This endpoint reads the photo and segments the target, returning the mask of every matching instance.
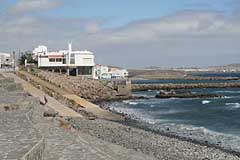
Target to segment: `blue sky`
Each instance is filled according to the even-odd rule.
[[[185,10],[204,10],[224,12],[224,13],[228,14],[232,13],[233,9],[234,9],[231,5],[232,0],[221,0],[221,4],[218,0],[201,0],[150,0],[152,1],[146,0],[123,0],[119,1],[113,0],[72,0],[70,4],[66,4],[62,7],[51,11],[46,15],[55,16],[62,16],[68,18],[75,18],[79,17],[90,18],[99,18],[108,20],[106,27],[116,27],[123,26],[134,21],[140,20],[157,18],[170,15]]]
[[[78,18],[97,18],[101,19],[108,20],[106,27],[117,27],[125,25],[134,21],[157,18],[170,15],[180,11],[189,10],[196,10],[217,11],[222,12],[227,14],[231,14],[234,9],[234,0],[179,0],[129,0],[123,0],[119,1],[113,0],[73,0],[69,1],[65,0],[59,8],[55,8],[46,12],[40,13],[38,14],[55,17]],[[18,0],[2,0],[0,7],[1,12],[7,9],[20,1]]]
[[[123,66],[130,67],[139,67],[154,66],[171,67],[194,66],[204,67],[212,65],[221,65],[229,63],[238,63],[240,60],[240,45],[236,42],[240,41],[240,0],[131,0],[123,0],[119,1],[113,0],[0,0],[0,52],[11,52],[14,50],[26,50],[31,49],[39,45],[47,45],[50,50],[56,50],[66,48],[67,42],[72,41],[74,49],[87,49],[95,52],[97,63]]]

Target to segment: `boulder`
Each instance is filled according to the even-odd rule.
[[[54,109],[46,108],[45,109],[45,110],[43,114],[44,117],[56,117],[58,115],[58,111],[57,113]]]

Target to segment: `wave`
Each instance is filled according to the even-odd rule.
[[[203,100],[202,102],[203,106],[204,104],[208,104],[212,102],[208,100]]]
[[[155,124],[149,129],[152,129],[161,133],[165,133],[176,136],[182,138],[186,138],[186,139],[195,141],[205,144],[209,144],[223,148],[231,151],[235,151],[239,152],[240,150],[240,137],[235,135],[217,132],[204,127],[190,125],[184,124],[166,123],[164,124]]]
[[[150,105],[150,108],[154,108],[156,106],[154,105]]]
[[[150,95],[152,94],[145,94],[133,93],[133,96],[141,97],[150,98],[154,98],[155,96],[155,94]]]
[[[225,99],[229,99],[233,97],[226,96],[222,97]]]
[[[122,102],[127,104],[134,105],[138,105],[140,103],[136,102],[127,100],[125,100]]]
[[[240,91],[215,91],[215,93],[240,93]]]
[[[226,103],[226,105],[231,107],[233,109],[240,108],[240,103]]]

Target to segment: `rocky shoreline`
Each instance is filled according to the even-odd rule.
[[[119,114],[127,118],[126,119],[125,121],[115,122],[110,122],[114,124],[115,123],[125,126],[123,127],[128,127],[142,130],[150,134],[157,134],[157,135],[166,137],[174,139],[177,141],[182,141],[192,143],[198,145],[216,149],[227,153],[235,156],[239,158],[240,160],[240,148],[239,146],[240,142],[240,138],[234,137],[235,136],[226,135],[219,133],[215,133],[208,131],[206,131],[206,129],[200,127],[198,128],[190,125],[168,124],[156,124],[148,123],[135,116],[120,112],[111,108],[104,106],[104,102],[100,103],[102,104],[98,104],[103,108],[106,109],[116,114]]]
[[[148,155],[151,155],[159,159],[181,159],[188,160],[197,159],[201,160],[206,159],[231,159],[235,160],[239,159],[238,154],[232,151],[225,150],[209,145],[202,143],[192,143],[192,141],[177,137],[172,135],[156,132],[145,126],[138,125],[132,121],[129,121],[121,123],[109,121],[98,119],[94,121],[83,119],[67,119],[68,123],[75,129],[90,135],[98,138],[127,148],[136,150]]]

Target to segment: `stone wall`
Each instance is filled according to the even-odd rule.
[[[38,74],[39,77],[52,83],[79,96],[88,100],[93,101],[109,100],[116,99],[120,99],[122,95],[119,95],[118,91],[111,85],[109,85],[109,83],[105,81],[94,80],[90,79],[82,79],[78,77],[71,76],[67,76],[62,74],[44,71],[40,71]],[[126,97],[127,96],[123,97],[126,98]]]

